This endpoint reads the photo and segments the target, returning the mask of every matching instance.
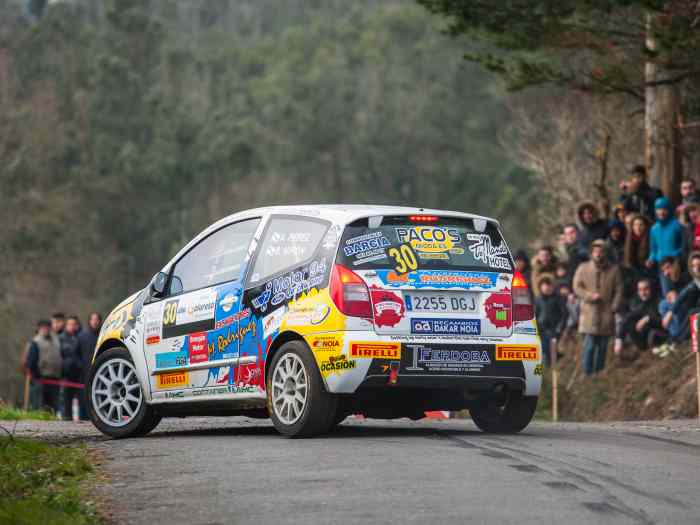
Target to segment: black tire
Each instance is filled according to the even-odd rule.
[[[528,426],[534,415],[536,409],[538,398],[535,396],[524,396],[518,393],[510,395],[505,404],[501,405],[491,402],[475,405],[469,409],[473,421],[482,431],[490,433],[513,434],[521,431]]]
[[[267,396],[268,412],[277,431],[285,437],[296,438],[303,438],[316,436],[329,432],[335,422],[337,403],[337,398],[326,391],[316,363],[308,346],[303,341],[291,341],[284,344],[273,357],[266,380],[267,384]],[[307,382],[307,396],[306,401],[297,420],[290,424],[281,420],[273,406],[273,378],[278,365],[288,354],[293,354],[298,357],[305,371]]]
[[[156,413],[152,406],[146,403],[144,393],[141,392],[141,403],[133,418],[124,426],[112,426],[99,417],[93,404],[93,391],[96,373],[106,362],[119,359],[127,361],[133,365],[133,361],[127,349],[122,347],[115,347],[101,353],[97,358],[89,373],[85,386],[88,414],[95,427],[106,435],[117,439],[144,436],[153,430],[163,418]]]

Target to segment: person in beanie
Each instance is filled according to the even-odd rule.
[[[659,268],[659,278],[661,286],[663,296],[672,288],[672,284],[661,271],[659,266],[662,260],[669,257],[676,259],[682,257],[684,242],[684,234],[683,229],[679,222],[673,217],[671,203],[667,197],[661,197],[656,200],[654,204],[657,220],[652,227],[650,233],[650,253],[646,265],[650,269],[656,266]]]
[[[610,263],[607,258],[605,241],[597,240],[592,243],[590,252],[591,260],[580,265],[574,277],[573,288],[581,302],[579,324],[579,333],[584,334],[583,366],[585,375],[590,376],[604,369],[609,338],[615,334],[615,313],[621,310],[623,299],[623,282],[621,272],[618,266]]]
[[[564,329],[567,317],[567,310],[560,294],[555,292],[552,280],[549,276],[544,276],[539,283],[540,288],[538,296],[535,301],[535,309],[537,324],[541,339],[542,347],[542,360],[545,367],[550,367],[551,361],[550,350],[552,342],[556,343]]]
[[[52,326],[51,322],[47,320],[40,320],[37,324],[37,334],[32,340],[27,357],[27,365],[33,381],[47,380],[60,380],[62,373],[62,362],[60,342],[58,336],[51,330]],[[60,385],[42,384],[42,408],[58,413],[60,396]]]

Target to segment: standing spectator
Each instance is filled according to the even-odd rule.
[[[684,255],[687,257],[693,250],[700,250],[700,205],[696,204],[690,204],[685,206],[681,216],[684,220],[680,221],[684,228],[685,237],[684,246]]]
[[[624,254],[626,231],[624,223],[616,219],[614,219],[608,224],[607,241],[608,254],[610,262],[617,264],[622,264],[624,258]]]
[[[21,371],[25,376],[29,375],[30,380],[29,385],[29,408],[32,410],[40,410],[42,406],[42,385],[37,381],[33,380],[29,369],[28,358],[33,341],[29,340],[25,345],[20,358]],[[34,336],[38,335],[38,330],[35,330]]]
[[[654,220],[654,204],[657,199],[662,196],[662,192],[657,188],[651,187],[646,181],[646,170],[644,166],[640,165],[636,165],[631,170],[631,177],[629,181],[624,181],[619,185],[622,192],[620,199],[627,213],[634,212],[638,213],[646,217],[650,220]]]
[[[529,258],[525,250],[521,249],[514,254],[515,270],[518,271],[522,275],[525,280],[527,284],[529,289],[532,289],[531,284],[531,270]]]
[[[668,333],[672,342],[675,342],[681,340],[682,332],[682,326],[679,318],[673,315],[673,307],[678,298],[678,291],[674,290],[671,290],[666,294],[666,298],[659,303],[659,313],[662,318],[662,326]]]
[[[59,336],[63,333],[65,326],[66,321],[65,316],[62,312],[55,312],[51,317],[51,330],[55,335]]]
[[[580,230],[579,239],[584,247],[589,246],[592,241],[598,239],[605,239],[607,232],[607,226],[606,221],[600,218],[598,211],[594,203],[590,202],[583,202],[578,208],[577,213],[580,225]]]
[[[680,258],[683,251],[684,236],[682,227],[679,223],[672,215],[672,208],[669,199],[665,197],[660,197],[654,203],[657,220],[650,230],[650,253],[646,265],[650,270],[655,265],[659,265],[662,260],[668,257]],[[672,284],[659,269],[659,277],[661,284],[662,294],[665,295],[672,288]]]
[[[661,317],[658,311],[658,303],[654,297],[652,285],[650,279],[642,279],[637,284],[637,294],[631,301],[627,312],[624,316],[615,341],[614,352],[619,355],[622,350],[625,339],[629,338],[639,350],[645,350],[663,341],[666,335],[663,330]]]
[[[688,265],[690,276],[692,280],[679,294],[671,309],[673,317],[677,318],[678,322],[681,327],[681,339],[685,340],[690,337],[689,324],[689,316],[696,308],[700,307],[700,252],[692,252],[689,258]]]
[[[535,308],[537,324],[540,333],[542,348],[542,360],[545,367],[550,367],[551,363],[550,352],[552,348],[556,349],[556,342],[563,331],[567,315],[566,308],[559,294],[555,293],[555,291],[552,280],[549,276],[544,276],[539,282],[540,287],[538,296],[535,301]]]
[[[645,264],[649,257],[649,223],[645,217],[639,214],[635,214],[630,220],[630,231],[626,238],[623,260],[623,266],[634,274],[636,279],[640,278],[650,273]]]
[[[605,241],[597,240],[591,244],[591,260],[580,265],[574,277],[574,291],[581,301],[581,311],[579,323],[579,332],[584,335],[583,367],[585,374],[589,376],[604,369],[609,339],[615,332],[615,322],[614,315],[621,309],[623,298],[623,284],[621,272],[617,266],[609,263],[607,259]]]
[[[63,364],[63,378],[74,383],[82,383],[82,361],[79,350],[79,345],[78,336],[80,325],[79,319],[75,316],[69,316],[66,321],[65,327],[63,332],[59,338],[61,346],[61,353]],[[74,398],[82,399],[81,389],[73,387],[63,387],[63,420],[71,420],[72,408],[72,403]]]
[[[545,275],[552,279],[555,271],[556,260],[553,254],[553,250],[551,246],[541,246],[537,252],[536,256],[532,262],[532,278],[533,292],[535,296],[539,296],[539,282]]]
[[[568,268],[567,282],[571,285],[576,271],[580,264],[588,260],[588,249],[580,242],[578,227],[574,224],[569,224],[564,226],[561,241],[562,247],[565,254]]]
[[[47,320],[40,320],[37,324],[38,333],[32,340],[27,359],[27,364],[33,381],[52,380],[60,379],[62,372],[62,365],[60,341],[57,335],[51,331],[52,323]],[[58,413],[60,387],[52,384],[42,384],[42,407]]]
[[[681,183],[680,189],[682,198],[682,205],[696,204],[700,204],[700,193],[697,191],[695,181],[690,179],[684,179]]]
[[[554,279],[553,284],[554,288],[557,289],[561,286],[569,284],[568,275],[568,267],[566,263],[562,262],[557,262],[555,265]]]
[[[94,312],[89,315],[87,327],[81,331],[78,337],[78,353],[81,359],[82,379],[83,384],[86,384],[92,361],[95,348],[99,335],[102,323],[102,317],[98,312]],[[81,404],[81,414],[80,416],[82,420],[87,420],[87,399],[84,397],[85,391],[83,388],[83,398]]]
[[[623,225],[626,221],[625,220],[626,216],[626,212],[623,204],[619,203],[613,207],[613,219],[617,220],[623,223]]]

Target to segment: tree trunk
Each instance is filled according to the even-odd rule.
[[[680,200],[680,182],[682,178],[682,156],[680,134],[677,124],[679,120],[680,110],[680,97],[678,88],[674,85],[660,85],[654,84],[667,76],[661,66],[654,62],[647,61],[645,71],[646,82],[645,97],[645,161],[649,183],[653,186],[660,187],[664,194],[670,198],[674,204],[678,204]],[[647,20],[647,47],[650,51],[654,51],[658,48],[651,29],[652,20],[650,15]]]

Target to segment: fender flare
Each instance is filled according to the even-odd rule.
[[[269,365],[277,351],[287,342],[297,340],[303,342],[307,347],[311,353],[314,362],[321,377],[325,391],[330,392],[325,378],[320,374],[320,370],[318,368],[318,363],[312,349],[309,346],[304,336],[292,330],[287,330],[280,333],[275,337],[270,346],[265,361],[265,367],[264,371],[265,383],[267,386],[267,379],[269,371]]]
[[[124,348],[128,351],[135,366],[137,378],[141,386],[145,401],[150,404],[152,398],[149,378],[144,355],[133,348],[124,341],[116,338],[109,338],[102,342],[93,355],[92,365],[95,362],[98,356],[109,349],[119,347]]]

